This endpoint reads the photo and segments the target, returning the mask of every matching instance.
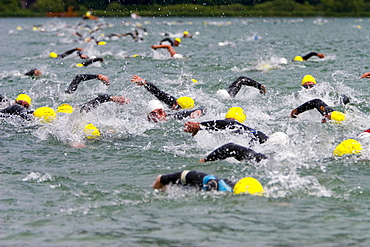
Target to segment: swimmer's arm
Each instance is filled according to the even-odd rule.
[[[84,49],[80,48],[75,48],[70,50],[69,50],[65,52],[62,54],[61,54],[57,56],[63,58],[71,54],[76,51],[81,51]]]
[[[176,102],[176,98],[173,96],[157,88],[153,83],[146,81],[146,83],[144,86],[145,88],[159,100],[165,103],[168,107],[172,108],[173,106],[177,104]]]
[[[93,79],[97,79],[101,81],[106,85],[109,86],[109,79],[107,76],[100,74],[80,74],[75,77],[71,83],[68,88],[65,92],[66,93],[70,94],[77,90],[78,86],[80,83],[80,82]]]
[[[370,72],[364,72],[366,73],[362,74],[360,78],[370,78]]]
[[[185,118],[189,117],[193,119],[194,119],[200,116],[205,114],[206,110],[206,108],[204,107],[199,107],[199,108],[191,110],[185,111],[175,112],[177,113],[173,114],[173,117],[178,120],[181,120]]]
[[[295,109],[291,112],[291,117],[294,118],[298,115],[306,111],[311,110],[316,108],[323,116],[328,114],[329,112],[333,111],[327,104],[320,99],[313,99],[301,105]]]
[[[235,97],[235,96],[240,90],[242,85],[250,86],[259,89],[261,94],[265,94],[266,92],[266,87],[258,82],[250,78],[242,76],[241,76],[231,84],[227,90],[231,97]]]

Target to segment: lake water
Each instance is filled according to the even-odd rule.
[[[1,161],[0,168],[0,245],[16,246],[369,246],[370,169],[368,140],[356,137],[369,127],[369,81],[358,77],[369,70],[368,48],[370,21],[350,18],[336,19],[306,18],[300,19],[278,18],[144,18],[140,19],[114,18],[85,22],[92,28],[102,25],[93,35],[108,44],[99,46],[93,43],[77,42],[76,27],[82,19],[2,18],[0,30],[1,41],[0,93],[13,100],[20,93],[27,93],[33,98],[32,109],[43,106],[55,108],[62,103],[69,103],[75,106],[88,101],[103,93],[126,96],[131,103],[121,106],[110,102],[87,114],[75,114],[53,124],[24,123],[18,119],[1,119],[0,132]],[[152,95],[130,81],[131,75],[138,75],[154,83],[161,89],[177,97],[185,95],[193,97],[197,106],[206,106],[209,112],[196,121],[222,119],[230,106],[241,106],[247,114],[246,125],[270,135],[276,132],[285,132],[290,143],[254,145],[253,150],[266,154],[269,158],[257,164],[230,159],[202,164],[197,162],[216,148],[230,141],[247,146],[249,139],[222,133],[199,132],[194,138],[182,129],[185,121],[170,120],[159,124],[147,122],[144,110]],[[246,176],[256,177],[266,189],[265,197],[173,189],[166,193],[151,190],[151,185],[159,174],[176,172],[182,170],[196,170],[235,181]],[[320,98],[334,108],[347,113],[347,121],[341,124],[322,124],[320,112],[313,110],[303,113],[295,119],[289,118],[291,110],[312,98]],[[186,30],[195,37],[184,39],[176,51],[184,55],[184,60],[168,59],[168,53],[150,50],[150,45],[157,43],[168,33],[173,39]],[[256,88],[243,87],[235,99],[224,98],[216,93],[225,88],[240,75],[252,78],[267,86],[267,95],[261,95]],[[61,53],[76,47],[82,47],[87,55],[104,57],[104,62],[80,68],[74,65],[82,60],[75,53],[63,59],[49,58],[50,51]],[[358,139],[363,146],[362,154],[335,158],[331,154],[341,141],[350,138]],[[97,80],[83,81],[75,93],[67,95],[63,92],[77,74],[98,74],[108,75],[112,84],[108,87]],[[83,140],[81,127],[92,121],[105,135],[99,140]],[[138,22],[148,31],[146,35],[141,29],[142,42],[134,42],[130,36],[108,39],[108,34],[132,32]],[[316,77],[317,85],[312,91],[301,89],[301,79],[306,73]],[[326,58],[313,57],[304,62],[290,62],[297,55],[304,55],[312,51],[324,53]],[[44,75],[38,79],[22,75],[33,67],[41,69]],[[345,106],[336,103],[341,93],[350,97],[351,103]],[[67,145],[70,139],[84,142],[86,148],[74,148]],[[83,36],[89,36],[89,27],[77,29]],[[33,25],[41,25],[41,29],[32,30]]]

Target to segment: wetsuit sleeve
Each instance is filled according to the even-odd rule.
[[[306,56],[302,56],[303,61],[304,60],[308,60],[310,57],[314,56],[317,56],[319,54],[315,52],[309,52],[311,53],[304,55]]]
[[[32,120],[33,118],[33,114],[32,116],[33,111],[29,111],[25,108],[19,105],[15,104],[14,104],[0,111],[0,115],[1,117],[5,117],[11,115],[17,115],[26,120]]]
[[[61,54],[57,56],[63,58],[69,55],[78,50],[77,48],[73,49],[67,51],[62,54]]]
[[[151,93],[159,100],[163,102],[170,108],[172,108],[172,106],[176,104],[176,98],[169,94],[159,89],[152,83],[147,81],[144,87]]]
[[[34,76],[35,69],[36,70],[38,69],[35,68],[33,69],[32,69],[26,73],[25,74],[25,75],[30,76]]]
[[[233,157],[239,161],[248,160],[255,160],[258,162],[262,160],[267,158],[266,156],[260,153],[258,153],[249,148],[232,143],[228,143],[216,149],[207,156],[204,160],[205,162],[219,160],[223,160],[227,158]]]
[[[201,115],[204,115],[206,111],[206,108],[204,107],[199,107],[196,109],[190,110],[177,112],[174,114],[168,114],[168,116],[171,116],[177,120],[181,120],[185,118],[190,117],[190,115],[194,112],[198,110],[201,110]]]
[[[236,95],[240,90],[243,85],[247,86],[251,86],[256,88],[260,90],[262,90],[262,84],[254,80],[247,77],[241,76],[231,84],[228,88],[228,92],[231,97],[235,97]]]
[[[201,172],[195,171],[188,171],[183,180],[181,179],[181,175],[184,171],[180,172],[170,174],[162,175],[160,181],[163,185],[174,184],[186,185],[195,186],[201,188],[203,187],[203,178],[208,175],[206,174]]]
[[[162,44],[162,42],[168,42],[172,45],[170,46],[174,46],[174,42],[169,38],[166,38],[162,40],[161,39],[160,44]]]
[[[110,101],[111,96],[107,94],[102,94],[104,95],[98,95],[98,97],[97,97],[92,100],[81,105],[80,112],[84,112],[82,111],[88,112],[96,108],[102,103],[104,103]]]
[[[95,62],[99,62],[97,61],[102,62],[103,62],[103,58],[98,57],[100,58],[89,59],[82,63],[80,63],[84,66],[87,66]]]
[[[202,122],[200,123],[201,127],[201,129],[212,131],[224,130],[226,129],[233,130],[234,133],[241,134],[252,134],[252,139],[257,139],[260,143],[264,143],[268,138],[268,136],[261,132],[242,124],[234,120],[225,119],[223,120],[218,120]]]
[[[296,108],[298,114],[302,113],[308,110],[314,109],[315,108],[319,111],[322,116],[327,115],[331,112],[335,111],[324,102],[320,99],[313,99],[303,104]]]
[[[93,79],[97,79],[98,77],[98,75],[96,74],[79,74],[81,75],[77,75],[73,80],[66,91],[65,92],[65,93],[70,94],[77,90],[78,86],[81,81],[84,81]]]

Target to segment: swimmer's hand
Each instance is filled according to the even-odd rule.
[[[105,85],[109,86],[110,84],[108,76],[102,75],[103,74],[98,74],[97,80],[98,79],[104,83]]]
[[[135,83],[139,86],[145,85],[147,83],[146,80],[145,80],[139,76],[135,75],[133,75],[131,81]]]
[[[162,175],[159,175],[152,185],[152,188],[155,189],[159,190],[163,192],[166,190],[166,186],[161,183],[160,180]]]
[[[298,114],[298,110],[297,109],[293,109],[290,115],[291,118],[297,118]]]
[[[83,51],[85,49],[81,48],[76,48],[77,51]]]
[[[186,132],[192,133],[192,136],[195,136],[198,132],[200,129],[200,122],[190,122],[190,121],[186,123],[185,122],[184,127],[185,127],[184,130]]]
[[[122,96],[112,96],[111,95],[110,100],[120,105],[128,104],[131,101],[127,99]]]
[[[203,158],[199,160],[199,163],[205,163],[205,159]]]
[[[193,119],[194,119],[202,115],[202,111],[201,110],[197,110],[195,111],[190,114],[190,118]]]
[[[367,73],[362,74],[360,78],[370,78],[370,72],[365,72]]]
[[[151,45],[151,48],[155,50],[158,48],[154,45]]]
[[[266,92],[266,86],[265,85],[261,85],[260,94],[265,94]]]
[[[320,58],[324,58],[325,57],[324,54],[320,53],[319,53],[316,55]]]

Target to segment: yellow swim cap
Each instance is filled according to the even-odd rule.
[[[66,113],[72,113],[74,110],[72,106],[66,103],[62,103],[64,104],[59,105],[57,109],[57,112]]]
[[[332,113],[331,111],[331,120],[335,121],[335,122],[339,123],[345,120],[346,118],[345,114],[341,112],[337,111],[333,111]]]
[[[199,82],[195,79],[191,79],[192,82],[196,83]]]
[[[310,75],[306,75],[302,78],[301,85],[303,85],[308,82],[314,82],[312,83],[316,84],[316,81],[314,77]]]
[[[236,194],[244,193],[248,193],[254,195],[262,196],[264,192],[264,190],[262,186],[259,181],[254,178],[250,177],[245,177],[237,182],[234,187],[233,192]]]
[[[106,45],[106,42],[104,41],[100,41],[99,40],[98,45]]]
[[[338,145],[337,145],[333,153],[333,156],[341,156],[347,154],[356,154],[361,152],[362,148],[361,144],[357,141],[353,139],[348,139],[343,141]]]
[[[194,101],[191,97],[185,96],[182,97],[178,98],[177,100],[178,106],[179,104],[182,109],[188,109],[194,107]]]
[[[184,31],[183,33],[184,35],[188,35],[190,33],[188,31]]]
[[[242,123],[246,120],[246,115],[241,107],[231,107],[226,114],[225,117],[225,118],[229,119],[228,118],[234,119],[239,122]]]
[[[52,108],[48,107],[40,107],[36,109],[33,114],[35,117],[43,119],[42,120],[42,122],[45,122],[50,123],[54,121],[56,117],[56,113],[55,112]]]
[[[175,41],[179,42],[180,44],[182,40],[179,38],[175,38]]]
[[[304,61],[302,57],[300,56],[295,56],[293,60],[294,61]]]
[[[57,58],[58,56],[58,54],[54,52],[50,52],[49,56],[52,58]]]
[[[84,132],[86,136],[86,138],[91,139],[93,139],[99,137],[101,134],[97,127],[95,126],[91,123],[87,124],[84,128]]]
[[[76,66],[77,67],[83,67],[85,66],[81,63],[77,63]]]
[[[28,103],[28,105],[31,105],[32,100],[31,97],[26,94],[19,94],[15,100],[16,102],[19,101],[24,101]]]

